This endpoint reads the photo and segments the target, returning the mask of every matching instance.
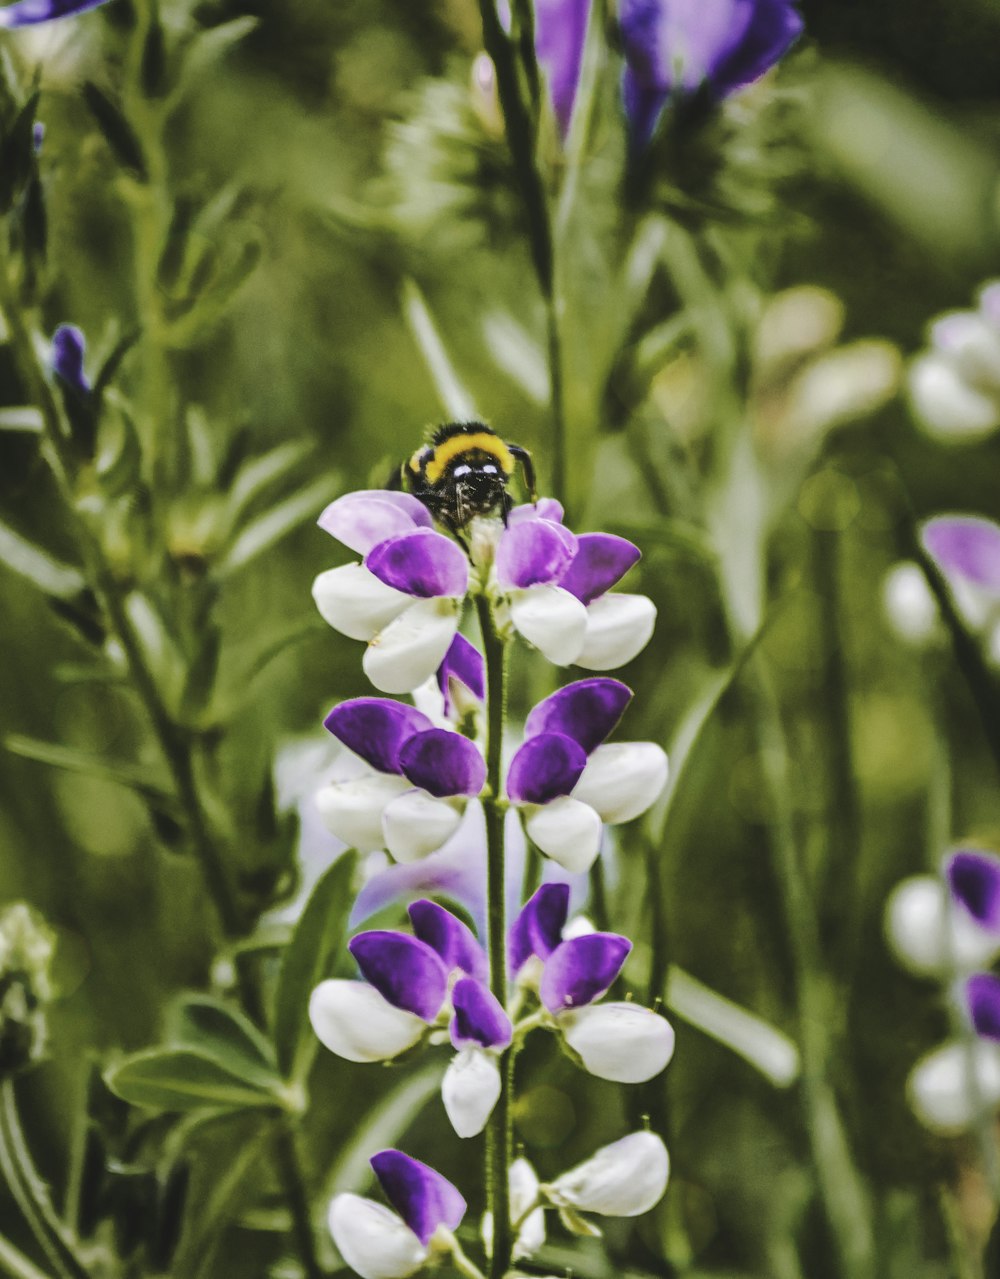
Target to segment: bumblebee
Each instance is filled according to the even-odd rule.
[[[513,503],[507,487],[519,463],[532,502],[536,501],[534,466],[530,454],[522,447],[502,440],[490,427],[481,422],[447,423],[436,429],[427,445],[417,450],[401,468],[400,477],[402,485],[421,501],[438,521],[458,537],[474,517],[489,514],[498,508],[505,525]]]

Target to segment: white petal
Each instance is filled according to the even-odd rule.
[[[567,591],[552,585],[540,585],[510,592],[510,614],[513,625],[521,635],[550,661],[559,666],[569,665],[576,661],[583,645],[587,622],[587,610],[581,601]]]
[[[673,1029],[667,1020],[649,1009],[629,1002],[613,1002],[583,1008],[560,1014],[558,1024],[568,1045],[579,1055],[586,1070],[597,1077],[619,1083],[638,1083],[652,1078],[664,1069],[673,1055],[675,1038]]]
[[[501,1092],[501,1079],[498,1065],[494,1056],[478,1048],[470,1048],[457,1053],[449,1065],[442,1081],[442,1099],[451,1124],[459,1137],[468,1138],[476,1135],[483,1130],[495,1106]]]
[[[973,385],[987,391],[1000,391],[1000,332],[980,314],[972,311],[957,311],[940,316],[932,326],[930,334],[932,345],[949,357],[961,375]]]
[[[539,1198],[539,1180],[530,1162],[522,1156],[511,1162],[509,1173],[510,1199],[510,1212],[513,1223],[521,1222],[514,1246],[513,1256],[515,1260],[532,1256],[544,1244],[546,1236],[544,1209],[539,1207],[529,1211]]]
[[[587,871],[593,863],[600,849],[602,826],[600,818],[596,811],[587,804],[570,796],[555,799],[547,805],[526,809],[526,833],[543,852],[572,873]]]
[[[320,573],[313,582],[312,594],[321,615],[327,623],[350,638],[368,641],[414,602],[412,597],[385,584],[360,564],[349,564]]]
[[[595,600],[588,606],[585,637],[582,649],[575,660],[575,664],[589,670],[601,671],[614,669],[629,662],[646,646],[652,635],[656,618],[656,608],[648,596],[612,593]]]
[[[988,966],[1000,952],[1000,937],[980,927],[967,912],[953,905],[947,886],[935,875],[909,877],[894,888],[886,904],[885,924],[887,937],[896,956],[905,967],[920,975],[948,977],[956,969],[967,972]]]
[[[412,692],[434,674],[444,658],[457,630],[459,621],[458,601],[448,597],[421,600],[414,604],[409,596],[410,606],[372,640],[363,658],[363,669],[376,688],[383,692],[397,694]]]
[[[407,1011],[395,1008],[373,987],[361,981],[331,979],[320,983],[312,992],[309,1004],[309,1017],[314,1031],[322,1043],[338,1056],[353,1062],[372,1062],[389,1060],[414,1045],[428,1027],[422,1019]]]
[[[450,801],[436,798],[422,789],[408,789],[405,793],[394,799],[387,805],[382,816],[382,830],[385,846],[398,862],[412,862],[438,850],[458,828],[462,817],[461,807]]]
[[[646,811],[656,800],[666,783],[668,772],[668,760],[665,752],[654,742],[604,744],[598,747],[590,755],[583,773],[573,790],[573,796],[595,808],[604,823],[615,824],[629,821]]]
[[[600,1149],[588,1160],[564,1174],[544,1189],[555,1204],[604,1215],[630,1217],[646,1212],[656,1204],[665,1192],[669,1173],[669,1159],[662,1139],[650,1132],[641,1130]]]
[[[410,789],[411,784],[404,778],[386,774],[361,775],[345,782],[327,784],[316,793],[316,804],[323,822],[327,829],[349,846],[365,853],[385,847],[382,826],[382,814],[389,802]]]
[[[333,1197],[327,1222],[335,1243],[345,1262],[363,1279],[405,1279],[423,1266],[429,1255],[416,1236],[397,1214],[381,1204],[353,1194],[345,1193]]]
[[[972,387],[948,358],[936,352],[930,352],[917,358],[909,368],[908,389],[913,411],[928,434],[945,441],[973,440],[990,434],[1000,423],[1000,401]]]
[[[1000,1104],[1000,1045],[983,1040],[949,1042],[920,1060],[911,1073],[907,1086],[910,1103],[919,1120],[933,1132],[956,1133],[970,1127],[982,1116],[988,1114]]]
[[[882,586],[883,607],[894,632],[906,642],[918,646],[925,644],[934,634],[938,626],[938,608],[922,570],[912,561],[904,561],[897,564],[887,573]]]

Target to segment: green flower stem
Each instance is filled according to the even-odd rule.
[[[0,1085],[0,1169],[22,1214],[59,1279],[89,1279],[89,1272],[75,1252],[76,1239],[52,1206],[49,1189],[36,1170],[20,1124],[13,1081],[7,1077]]]
[[[50,1276],[38,1268],[6,1239],[0,1234],[0,1269],[13,1279],[50,1279]]]
[[[487,898],[490,989],[504,1007],[507,1000],[505,889],[504,805],[501,794],[501,766],[506,688],[506,646],[496,630],[489,601],[481,594],[475,601],[483,640],[487,685],[487,776],[484,802],[487,839]],[[488,1279],[503,1279],[511,1265],[513,1241],[510,1218],[509,1175],[512,1142],[511,1079],[512,1054],[510,1049],[499,1057],[501,1092],[486,1129],[486,1176],[487,1204],[493,1220],[493,1248]]]
[[[815,911],[800,861],[790,807],[787,745],[776,698],[766,667],[757,655],[747,667],[765,788],[770,801],[773,854],[792,954],[802,1062],[802,1095],[806,1124],[819,1191],[830,1227],[838,1263],[838,1273],[845,1279],[875,1279],[875,1239],[868,1191],[854,1163],[830,1075],[832,1051],[829,1036],[831,994],[823,974]]]
[[[294,1127],[287,1121],[278,1126],[276,1134],[276,1157],[286,1197],[292,1217],[293,1232],[306,1279],[322,1279],[324,1272],[317,1258],[310,1206],[304,1180]]]
[[[97,533],[80,513],[75,500],[74,482],[77,466],[60,406],[38,362],[32,337],[32,328],[18,304],[7,273],[0,271],[0,306],[8,326],[14,356],[30,395],[42,413],[44,433],[68,510],[77,516],[80,549],[88,582],[124,652],[135,689],[144,704],[186,817],[192,844],[225,934],[236,937],[246,931],[246,924],[233,892],[221,850],[215,843],[198,789],[192,748],[187,733],[171,719],[126,608],[125,593],[106,560]]]
[[[545,304],[552,421],[552,492],[569,513],[567,428],[562,364],[561,311],[557,281],[555,242],[545,185],[537,157],[539,98],[539,74],[535,57],[533,22],[529,5],[520,0],[514,7],[515,31],[510,38],[501,25],[494,0],[479,0],[485,49],[494,63],[499,97],[515,171],[527,217],[531,257]]]

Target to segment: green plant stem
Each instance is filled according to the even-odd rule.
[[[875,1238],[868,1192],[854,1162],[830,1077],[831,1047],[829,1042],[830,1000],[823,974],[815,913],[799,857],[790,806],[787,746],[776,697],[767,670],[758,654],[747,668],[759,743],[763,777],[770,804],[772,828],[771,838],[785,921],[792,953],[802,1067],[802,1093],[807,1131],[820,1194],[829,1224],[840,1273],[843,1279],[875,1279]]]
[[[565,408],[560,312],[555,243],[544,180],[537,160],[538,118],[540,100],[537,88],[539,81],[534,46],[534,34],[529,5],[519,1],[514,14],[519,18],[518,44],[506,34],[498,18],[495,0],[479,0],[485,49],[494,63],[499,98],[515,172],[527,216],[531,257],[545,305],[552,422],[552,492],[569,514],[567,422]]]
[[[47,1273],[39,1269],[25,1256],[6,1239],[0,1234],[0,1268],[13,1279],[51,1279]]]
[[[496,631],[489,601],[480,594],[476,602],[483,643],[487,685],[487,728],[485,813],[487,840],[487,898],[490,989],[504,1007],[507,1001],[505,889],[504,806],[501,799],[501,764],[506,688],[506,646]],[[486,1128],[486,1176],[487,1204],[493,1220],[493,1246],[488,1279],[503,1279],[511,1265],[513,1241],[510,1218],[509,1175],[512,1140],[512,1054],[510,1048],[500,1058],[501,1093]]]
[[[0,1085],[0,1169],[22,1214],[35,1236],[49,1263],[61,1279],[88,1279],[89,1273],[74,1251],[76,1240],[54,1209],[48,1187],[36,1170],[20,1124],[13,1080],[7,1077]]]
[[[41,411],[45,438],[53,456],[54,470],[68,508],[77,516],[80,549],[87,579],[124,653],[136,691],[146,710],[186,817],[192,844],[225,934],[235,936],[245,933],[246,923],[235,899],[221,852],[214,839],[198,792],[192,749],[187,733],[171,719],[126,608],[125,592],[106,561],[99,538],[76,504],[74,490],[76,461],[61,409],[38,363],[29,326],[14,296],[7,274],[0,271],[0,305],[7,322],[15,358],[31,396]]]
[[[279,1126],[276,1135],[276,1156],[285,1194],[292,1215],[293,1231],[305,1274],[308,1279],[322,1279],[324,1273],[317,1258],[310,1208],[294,1128],[287,1121]]]

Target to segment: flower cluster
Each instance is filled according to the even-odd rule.
[[[941,876],[925,875],[911,877],[897,886],[887,904],[886,923],[890,943],[901,962],[915,974],[939,980],[953,1007],[955,1026],[953,1037],[920,1060],[911,1073],[908,1086],[911,1102],[920,1120],[936,1132],[961,1131],[1000,1105],[1000,978],[982,969],[1000,956],[1000,857],[975,849],[957,849],[945,858]]]
[[[45,1052],[47,1038],[46,1007],[52,996],[50,970],[55,948],[54,936],[37,914],[26,903],[13,903],[0,912],[0,1078],[39,1060]]]
[[[326,717],[325,728],[349,753],[353,772],[321,788],[318,812],[332,834],[365,853],[384,849],[400,864],[420,861],[454,840],[470,803],[486,811],[489,951],[454,912],[424,897],[409,904],[410,931],[381,929],[358,932],[347,946],[362,979],[329,978],[313,990],[308,1013],[316,1036],[335,1054],[352,1062],[386,1062],[426,1046],[448,1045],[451,1056],[440,1085],[444,1109],[457,1136],[472,1138],[495,1119],[515,1054],[534,1029],[554,1034],[567,1054],[596,1077],[623,1083],[648,1081],[665,1068],[674,1052],[674,1030],[658,1012],[626,1001],[603,1001],[621,974],[632,945],[627,938],[570,917],[570,885],[556,881],[540,884],[503,934],[504,812],[516,812],[529,841],[567,873],[588,871],[602,849],[604,825],[629,822],[648,809],[666,784],[668,758],[657,743],[609,741],[633,696],[626,684],[603,673],[574,681],[541,700],[526,716],[522,740],[503,761],[503,649],[518,636],[554,664],[604,672],[632,660],[651,639],[656,610],[648,597],[613,590],[641,557],[637,546],[609,533],[572,533],[557,502],[547,499],[442,531],[418,497],[404,492],[368,491],[342,496],[324,510],[319,525],[361,559],[320,573],[312,591],[322,616],[340,633],[367,642],[362,667],[380,693],[412,694],[413,705],[388,697],[360,697],[340,703]],[[382,1151],[371,1164],[393,1210],[351,1194],[336,1197],[329,1226],[347,1263],[366,1279],[408,1276],[443,1253],[461,1254],[454,1233],[466,1210],[463,1196],[436,1172],[399,1151]],[[578,1214],[634,1215],[652,1206],[664,1192],[669,1168],[663,1142],[651,1133],[633,1133],[545,1186],[525,1159],[506,1156],[489,1184],[510,1182],[502,1244],[504,1263],[533,1255],[545,1240],[545,1208],[555,1208],[572,1231],[594,1233]],[[459,631],[468,599],[475,600],[482,650]],[[483,1228],[486,1251],[492,1253],[494,1225],[489,1212]],[[462,1253],[463,1272],[477,1273]],[[492,700],[479,715],[488,686]]]
[[[929,329],[929,348],[914,359],[909,369],[909,393],[911,405],[918,422],[928,434],[946,443],[976,440],[991,434],[1000,426],[1000,281],[990,281],[979,290],[977,309],[948,312],[934,320]]]
[[[406,1279],[434,1259],[459,1250],[454,1234],[464,1218],[468,1205],[456,1187],[433,1168],[397,1150],[385,1150],[371,1157],[371,1166],[391,1208],[357,1194],[343,1193],[334,1197],[329,1211],[329,1229],[347,1264],[363,1279]],[[510,1168],[510,1199],[515,1220],[521,1222],[514,1254],[516,1260],[532,1255],[545,1241],[544,1210],[554,1208],[564,1217],[574,1221],[580,1213],[631,1218],[649,1210],[663,1196],[669,1175],[669,1159],[662,1139],[649,1132],[639,1130],[597,1151],[591,1158],[547,1184],[540,1184],[532,1166],[521,1157]],[[488,1244],[492,1227],[487,1217],[482,1226]]]
[[[659,1014],[630,1002],[597,1003],[618,978],[632,945],[626,937],[592,930],[585,922],[565,934],[569,902],[569,885],[554,883],[542,885],[517,916],[508,934],[509,971],[517,983],[505,1009],[489,991],[487,956],[472,933],[455,915],[429,900],[419,900],[408,907],[413,934],[374,930],[356,935],[348,946],[365,981],[329,979],[314,989],[309,1013],[317,1037],[335,1054],[355,1062],[386,1061],[401,1055],[423,1040],[449,1040],[455,1053],[442,1082],[442,1099],[456,1134],[467,1138],[482,1131],[501,1093],[497,1055],[536,1027],[553,1031],[589,1073],[615,1082],[638,1083],[663,1071],[673,1053],[672,1027]]]

